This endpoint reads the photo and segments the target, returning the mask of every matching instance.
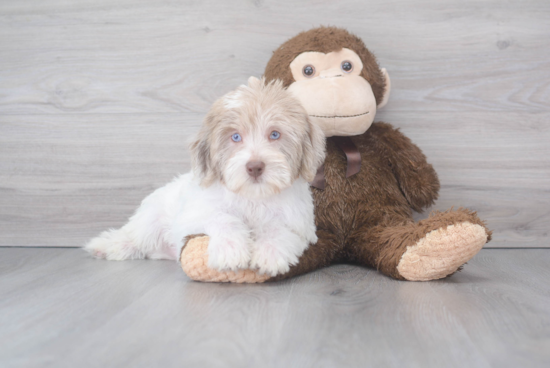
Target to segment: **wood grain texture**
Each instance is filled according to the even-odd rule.
[[[194,133],[213,100],[245,81],[251,75],[261,75],[273,49],[296,33],[322,24],[345,27],[363,38],[392,77],[392,94],[388,105],[376,118],[397,125],[422,148],[439,173],[444,188],[435,209],[464,206],[476,209],[496,233],[490,247],[547,246],[550,223],[550,57],[550,3],[546,1],[426,1],[289,1],[180,1],[88,0],[70,3],[63,0],[29,1],[3,0],[0,9],[0,245],[35,245],[78,246],[105,228],[120,226],[147,193],[190,167],[185,142]]]
[[[548,111],[550,91],[550,39],[547,24],[550,6],[547,1],[469,1],[447,0],[436,3],[425,0],[387,2],[383,0],[371,1],[367,4],[356,0],[334,1],[179,1],[160,1],[150,2],[91,0],[72,3],[60,0],[26,1],[6,0],[0,6],[0,32],[3,49],[0,111],[7,113],[70,112],[93,113],[206,111],[215,98],[254,75],[260,75],[274,48],[298,32],[323,24],[345,27],[361,36],[393,77],[394,92],[390,106],[393,110],[442,111],[484,110]]]
[[[370,269],[343,265],[335,266],[283,282],[263,285],[203,284],[190,281],[181,271],[176,262],[160,261],[111,262],[95,260],[79,249],[44,249],[4,248],[0,251],[0,365],[8,367],[152,367],[465,367],[548,367],[550,361],[550,250],[484,249],[459,273],[448,279],[422,283],[392,280]]]

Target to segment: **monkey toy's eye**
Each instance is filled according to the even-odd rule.
[[[270,139],[275,140],[279,139],[280,137],[280,133],[276,131],[272,131],[270,135]]]
[[[348,73],[352,71],[353,70],[353,66],[351,62],[349,61],[344,61],[341,63],[341,67],[344,72]]]
[[[315,73],[315,68],[311,65],[307,65],[303,67],[303,75],[306,77],[310,77],[314,75]]]
[[[240,142],[242,140],[242,136],[241,138],[240,134],[236,133],[232,135],[231,138],[234,142]]]

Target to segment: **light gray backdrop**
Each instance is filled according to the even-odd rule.
[[[394,124],[417,143],[435,166],[442,183],[441,197],[434,209],[464,206],[477,210],[495,232],[491,247],[548,247],[550,203],[550,2],[546,1],[377,0],[373,1],[259,1],[1,0],[0,5],[0,246],[78,246],[105,228],[121,226],[146,194],[190,167],[186,143],[194,133],[213,100],[247,80],[250,75],[260,76],[273,50],[292,35],[319,25],[344,26],[362,38],[392,77],[393,91],[388,105],[378,113],[378,119]]]

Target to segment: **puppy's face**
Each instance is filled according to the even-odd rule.
[[[266,85],[263,79],[250,78],[247,86],[242,86],[217,100],[207,115],[196,140],[192,143],[191,148],[194,160],[194,168],[201,178],[205,187],[218,180],[231,191],[250,198],[262,198],[275,194],[288,187],[300,176],[309,181],[313,180],[317,169],[324,161],[325,143],[324,135],[320,128],[310,123],[306,112],[299,102],[276,81]]]

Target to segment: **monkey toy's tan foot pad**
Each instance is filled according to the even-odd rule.
[[[235,272],[231,271],[221,272],[208,267],[208,255],[207,251],[209,240],[209,236],[198,236],[188,238],[186,244],[183,249],[181,254],[180,261],[183,270],[188,277],[195,281],[210,282],[256,283],[261,283],[266,281],[271,276],[259,274],[252,270],[246,269]]]
[[[413,245],[408,247],[406,251],[401,258],[397,268],[401,276],[410,281],[426,281],[444,278],[454,273],[461,266],[477,254],[488,240],[489,235],[484,227],[478,224],[474,224],[469,222],[462,222],[431,231]]]

